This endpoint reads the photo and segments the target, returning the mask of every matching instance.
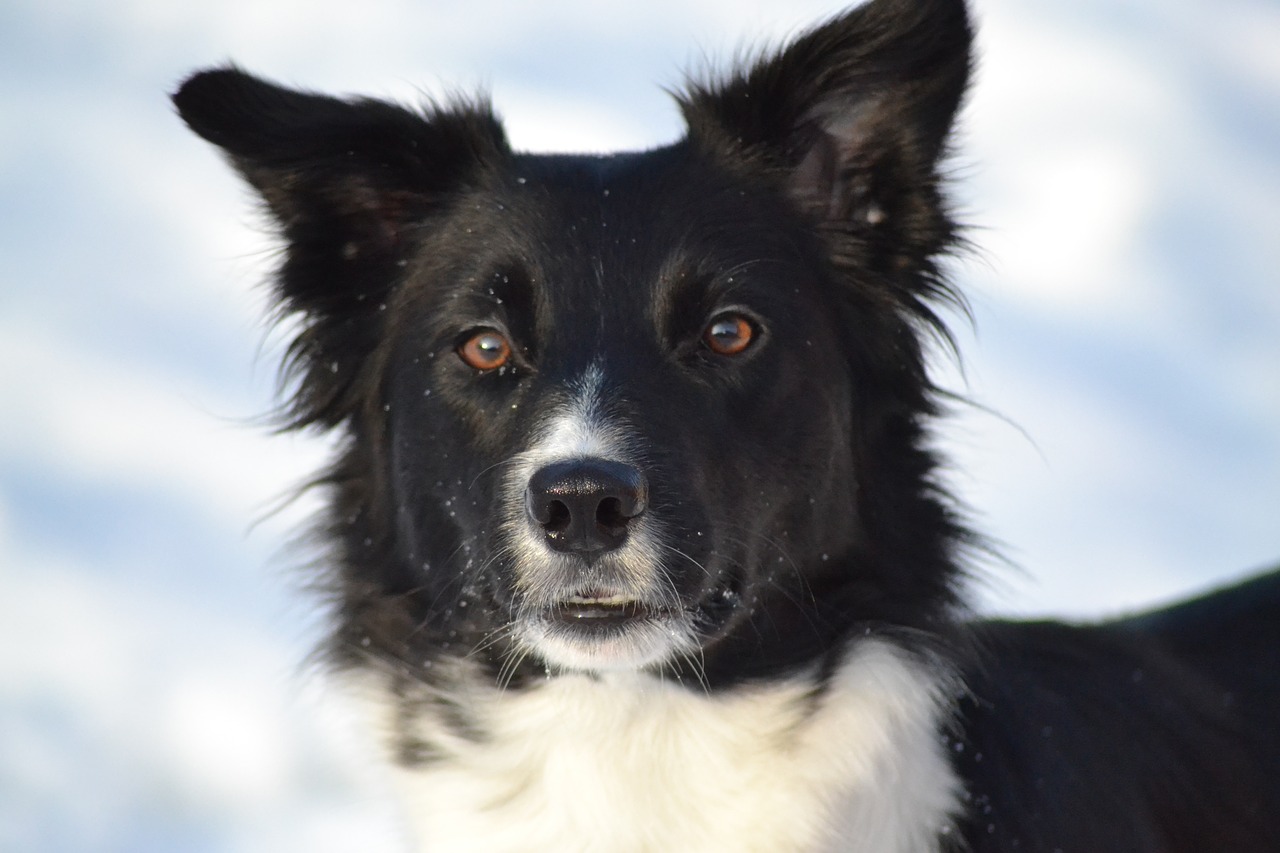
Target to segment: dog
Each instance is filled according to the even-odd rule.
[[[223,152],[264,201],[288,250],[273,284],[281,315],[298,320],[287,359],[285,426],[340,435],[335,461],[315,482],[330,498],[319,534],[327,545],[333,628],[325,658],[369,699],[421,849],[436,851],[1061,851],[1065,852],[1280,851],[1280,572],[1158,612],[1096,625],[981,621],[965,609],[967,568],[981,543],[941,484],[929,437],[943,400],[926,367],[932,339],[947,336],[940,310],[962,303],[939,264],[964,241],[946,203],[942,166],[973,62],[971,24],[962,0],[870,0],[720,78],[691,81],[678,96],[688,134],[665,148],[606,156],[534,155],[513,151],[487,102],[461,99],[413,110],[375,99],[340,99],[278,87],[231,66],[196,73],[172,96],[183,121]]]

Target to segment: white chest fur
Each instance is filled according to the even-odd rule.
[[[812,682],[801,679],[707,695],[643,675],[560,676],[534,688],[464,697],[485,737],[480,743],[449,735],[431,719],[416,721],[425,737],[444,751],[444,758],[420,768],[400,770],[408,818],[424,851],[850,851],[854,853],[923,853],[939,850],[957,810],[959,784],[946,759],[939,731],[945,679],[887,643],[868,641],[856,647],[822,694],[814,698]]]

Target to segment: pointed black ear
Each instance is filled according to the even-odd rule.
[[[263,198],[287,241],[287,254],[276,281],[282,316],[300,312],[304,322],[290,349],[286,375],[300,378],[286,414],[290,426],[339,423],[361,404],[359,374],[379,339],[386,301],[399,280],[403,264],[434,214],[478,176],[483,167],[509,153],[502,128],[485,104],[460,104],[419,114],[376,99],[344,100],[281,88],[231,67],[198,73],[186,81],[172,98],[181,116],[195,133],[224,150],[236,168]]]
[[[785,171],[788,194],[817,220],[870,228],[914,215],[912,201],[931,202],[938,162],[969,75],[971,34],[963,0],[873,0],[800,37],[781,52],[717,84],[691,86],[681,101],[692,139],[715,149],[749,154]],[[927,198],[912,198],[922,190]]]
[[[503,130],[485,105],[465,105],[423,116],[386,102],[370,99],[344,100],[281,88],[232,67],[201,72],[187,80],[172,98],[182,118],[195,133],[224,150],[244,177],[264,198],[294,250],[310,253],[309,263],[338,262],[392,256],[404,248],[408,229],[469,177],[483,160],[507,151]]]

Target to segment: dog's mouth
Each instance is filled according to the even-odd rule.
[[[633,622],[667,618],[671,615],[669,610],[653,607],[638,599],[622,595],[608,595],[588,593],[569,596],[554,604],[548,609],[547,618],[584,630],[594,630],[625,626]]]
[[[517,622],[522,640],[548,663],[572,670],[596,671],[643,668],[658,664],[696,645],[689,615],[675,603],[642,597],[633,594],[588,590],[564,595],[541,607],[529,611]]]
[[[577,583],[551,583],[517,591],[512,606],[514,635],[526,649],[551,666],[573,671],[609,671],[649,669],[682,659],[724,636],[750,610],[744,605],[743,580],[739,572],[717,571],[715,584],[690,595],[680,595],[674,586],[664,587],[655,583],[623,582],[616,578],[579,578]]]

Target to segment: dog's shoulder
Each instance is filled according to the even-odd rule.
[[[1226,647],[1213,643],[1213,632],[1241,630],[1240,605],[1257,605],[1256,591],[1243,590],[1124,620],[1092,625],[992,621],[975,626],[982,652],[964,674],[968,697],[960,703],[961,739],[957,742],[956,767],[966,784],[968,833],[974,850],[1026,849],[1037,839],[1058,839],[1063,849],[1147,851],[1276,850],[1280,845],[1269,817],[1275,806],[1269,777],[1280,758],[1273,744],[1270,700],[1252,685],[1275,676],[1254,671],[1261,656],[1248,654],[1242,642]],[[1189,652],[1209,647],[1236,649],[1247,663],[1242,667],[1206,661]],[[1254,625],[1274,639],[1280,628]],[[1280,574],[1264,582],[1280,588]]]

